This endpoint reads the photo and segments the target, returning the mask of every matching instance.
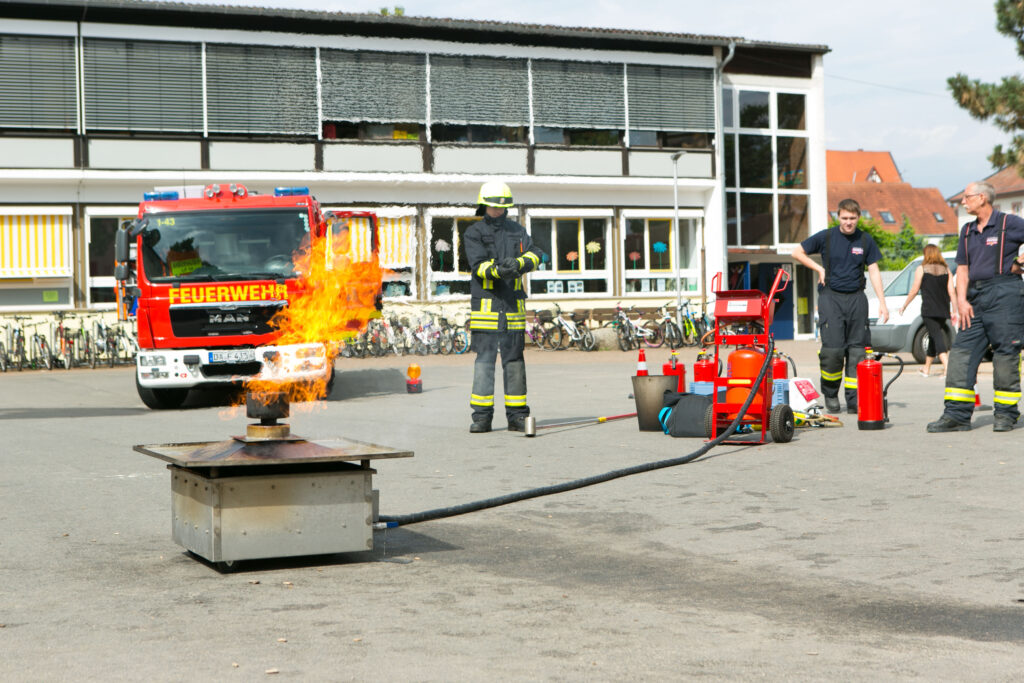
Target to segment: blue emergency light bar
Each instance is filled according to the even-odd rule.
[[[283,196],[308,196],[310,192],[308,187],[276,187],[274,190],[274,196],[280,197]]]
[[[161,192],[145,192],[143,196],[144,201],[179,200],[179,193],[176,191],[163,191]]]

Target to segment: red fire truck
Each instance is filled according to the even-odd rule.
[[[360,224],[367,235],[365,259],[375,259],[378,244],[376,215],[367,212],[324,213],[306,188],[276,188],[273,195],[256,194],[240,184],[213,184],[203,187],[145,193],[136,219],[118,231],[115,247],[115,275],[125,304],[118,309],[135,316],[139,348],[136,361],[136,386],[141,400],[152,409],[174,409],[185,401],[188,391],[264,379],[298,382],[328,379],[328,391],[334,376],[333,359],[324,340],[310,340],[306,343],[279,345],[280,332],[270,321],[300,292],[318,286],[297,270],[292,255],[323,239],[331,243],[332,226]],[[375,278],[376,301],[379,311],[381,282],[379,269],[367,269]]]

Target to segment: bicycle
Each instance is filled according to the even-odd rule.
[[[442,353],[449,353],[462,354],[468,349],[469,343],[468,336],[464,330],[450,323],[444,315],[442,310],[442,316],[438,319],[441,332],[441,347]]]
[[[555,326],[551,311],[535,311],[533,320],[526,324],[525,334],[528,339],[539,348],[543,349],[550,350],[549,345],[551,341],[550,332]]]
[[[664,336],[660,327],[654,320],[648,320],[640,324],[641,317],[639,312],[636,320],[629,319],[627,312],[621,307],[621,302],[618,302],[616,308],[616,317],[615,322],[617,341],[621,350],[626,351],[639,347],[642,342],[651,348],[659,348],[664,342]],[[635,306],[631,306],[629,312],[636,312]]]
[[[708,324],[704,317],[691,310],[689,300],[684,300],[679,315],[683,341],[685,345],[691,346],[699,344],[708,331],[714,326]]]
[[[30,320],[30,316],[19,316],[13,316],[14,324],[9,324],[5,325],[8,352],[10,360],[9,364],[14,366],[18,371],[22,371],[28,363],[25,335],[23,326],[18,326],[18,321]]]
[[[571,312],[569,321],[564,317],[560,305],[555,303],[556,315],[554,320],[555,326],[551,332],[551,347],[561,350],[565,349],[574,344],[583,351],[593,351],[596,347],[596,341],[593,334],[587,327],[584,320],[577,321],[577,312]]]
[[[93,323],[93,351],[91,359],[91,367],[95,368],[100,356],[104,356],[108,367],[113,367],[117,359],[117,347],[116,334],[112,326],[106,323],[101,319],[96,319]]]
[[[34,368],[44,367],[48,370],[51,370],[53,366],[53,358],[50,347],[45,335],[35,330],[45,323],[37,322],[25,326],[34,329],[33,333],[29,336],[27,346],[28,358],[27,362]]]
[[[672,350],[676,350],[684,344],[684,336],[679,327],[673,320],[672,316],[669,312],[668,307],[671,302],[661,305],[659,312],[659,317],[655,320],[661,329],[666,342]]]

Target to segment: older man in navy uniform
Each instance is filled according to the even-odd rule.
[[[1020,374],[1020,355],[1024,330],[1024,290],[1018,253],[1024,241],[1024,219],[998,211],[992,205],[995,195],[994,188],[986,182],[976,182],[967,186],[961,202],[967,212],[976,218],[961,229],[956,258],[957,304],[960,317],[959,330],[949,354],[944,400],[945,406],[942,417],[926,426],[928,432],[966,431],[971,429],[978,365],[990,344],[993,351],[994,421],[993,430],[997,432],[1011,431],[1019,416],[1018,403],[1021,397]]]

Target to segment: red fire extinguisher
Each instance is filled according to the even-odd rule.
[[[717,376],[717,368],[714,359],[710,357],[706,351],[702,349],[693,364],[693,378],[694,382],[713,382]]]
[[[685,377],[685,364],[678,362],[678,352],[672,350],[669,361],[663,364],[663,369],[662,374],[668,376],[670,375],[677,376],[677,386],[676,391],[679,393],[685,393],[686,388]]]
[[[901,363],[898,372],[883,389],[882,379],[882,364],[880,360],[884,353],[875,353],[867,347],[867,357],[857,365],[858,399],[858,428],[862,430],[880,430],[884,428],[888,418],[887,393],[888,387],[902,373],[903,367],[902,359],[897,356],[891,356]]]

